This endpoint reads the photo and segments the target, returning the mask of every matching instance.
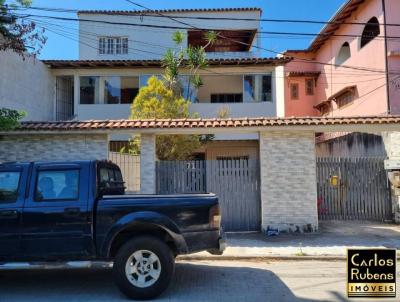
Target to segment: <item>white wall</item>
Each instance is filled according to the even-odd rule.
[[[174,43],[171,38],[173,33],[178,29],[158,28],[153,28],[127,25],[98,23],[85,21],[79,21],[79,38],[81,42],[79,46],[79,59],[155,59],[159,58],[165,53],[166,49],[174,47]],[[229,18],[229,20],[206,20],[182,19],[182,21],[189,23],[195,27],[206,29],[259,29],[259,21],[239,21],[234,19],[241,18],[255,19],[260,17],[259,11],[239,11],[237,12],[204,12],[180,13],[180,15],[191,16],[223,17]],[[104,21],[116,23],[124,23],[148,25],[180,27],[186,26],[167,18],[145,16],[127,15],[87,14],[81,13],[77,16],[82,20],[89,20]],[[126,55],[98,55],[98,38],[100,36],[124,36],[129,38],[129,53]],[[188,42],[184,40],[184,46]],[[173,13],[169,15],[174,15],[178,13]],[[179,31],[185,32],[184,29]]]
[[[6,52],[0,51],[0,107],[4,107],[14,109],[23,110],[27,112],[27,116],[25,120],[54,120],[54,101],[55,83],[54,78],[51,74],[47,66],[40,61],[32,58],[26,58],[24,62],[21,57],[12,52]]]

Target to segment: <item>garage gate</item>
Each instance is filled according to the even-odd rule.
[[[156,166],[157,168],[157,194],[164,194],[193,193],[199,193],[214,192],[219,198],[222,215],[222,225],[225,231],[259,231],[261,223],[261,207],[259,165],[259,160],[241,159],[223,159],[219,160],[172,161],[158,161]]]
[[[317,158],[318,194],[318,206],[319,218],[323,220],[359,220],[387,222],[392,220],[392,208],[390,192],[390,188],[386,172],[384,168],[384,158]]]

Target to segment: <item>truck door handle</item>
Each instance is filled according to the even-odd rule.
[[[8,210],[4,211],[0,211],[0,217],[6,219],[13,219],[18,217],[18,211],[14,210]]]
[[[69,217],[74,217],[79,216],[80,212],[80,208],[75,208],[76,207],[72,208],[65,208],[64,212],[64,216]]]

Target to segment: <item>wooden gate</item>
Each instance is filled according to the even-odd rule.
[[[226,231],[259,231],[261,223],[259,160],[236,159],[222,159],[220,160],[194,161],[157,161],[157,193],[162,194],[189,193],[199,193],[212,192],[218,195],[222,214],[222,225]]]
[[[390,190],[384,165],[384,159],[380,158],[317,158],[318,194],[318,206],[319,218],[323,220],[357,220],[390,221],[392,218],[392,208],[391,203]]]

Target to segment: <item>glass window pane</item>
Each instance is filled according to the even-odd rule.
[[[122,53],[124,54],[128,54],[128,38],[122,38]]]
[[[121,77],[121,103],[124,104],[128,104],[132,103],[139,91],[139,77]]]
[[[121,84],[120,77],[104,77],[104,103],[107,104],[118,104],[120,103],[121,95]]]
[[[273,102],[272,95],[272,75],[244,75],[244,102]]]
[[[105,38],[100,38],[99,41],[99,54],[105,54],[105,47],[106,43],[105,42]]]
[[[108,42],[107,47],[107,54],[113,54],[114,52],[114,38],[108,38],[107,41]]]
[[[265,102],[272,102],[272,76],[270,75],[263,75],[262,78],[262,101]]]
[[[59,170],[55,171],[40,171],[38,174],[36,186],[35,197],[35,201],[58,200],[77,200],[79,195],[79,170]]]
[[[255,98],[254,91],[254,76],[250,75],[245,75],[244,78],[244,102],[254,102]]]
[[[117,38],[115,39],[116,47],[116,54],[121,54],[121,38]]]
[[[20,172],[0,172],[0,203],[7,203],[14,202],[17,200],[18,194],[18,190],[20,178]]]
[[[83,76],[81,77],[80,78],[80,104],[92,104],[99,103],[99,77],[93,76]]]

